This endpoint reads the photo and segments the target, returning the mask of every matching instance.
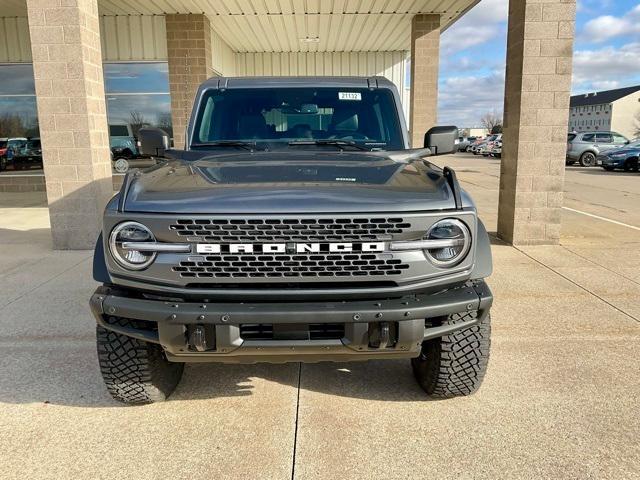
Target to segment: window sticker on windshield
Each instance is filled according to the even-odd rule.
[[[361,94],[362,93],[356,92],[338,92],[339,94],[339,100],[362,101]]]

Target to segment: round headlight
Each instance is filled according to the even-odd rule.
[[[149,266],[154,260],[156,256],[156,252],[148,252],[124,247],[125,242],[155,242],[155,238],[151,231],[145,226],[137,222],[128,221],[118,224],[112,231],[110,235],[109,244],[111,254],[118,264],[127,269],[132,270],[141,270]]]
[[[468,227],[462,221],[455,219],[444,219],[436,223],[430,228],[425,237],[428,240],[450,240],[450,245],[443,247],[425,250],[424,252],[428,259],[435,265],[439,267],[451,267],[461,262],[465,257],[469,251],[471,244],[471,235]]]

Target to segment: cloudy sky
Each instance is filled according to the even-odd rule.
[[[485,112],[502,109],[504,90],[504,78],[508,0],[482,0],[476,7],[442,35],[441,74],[439,97],[439,123],[463,126],[474,126],[479,124],[479,117]],[[640,0],[578,0],[574,67],[573,94],[640,84]]]

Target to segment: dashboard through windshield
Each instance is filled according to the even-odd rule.
[[[360,149],[400,150],[405,148],[397,109],[392,92],[387,89],[343,88],[317,88],[283,87],[279,88],[264,88],[213,90],[206,93],[197,116],[192,146],[196,149],[251,144],[265,148],[311,148],[356,146]]]

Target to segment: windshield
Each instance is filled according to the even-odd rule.
[[[213,90],[206,93],[197,116],[192,148],[212,148],[211,143],[222,142],[264,142],[264,148],[317,148],[352,142],[367,149],[399,150],[405,148],[398,115],[392,92],[388,89],[344,88],[283,88],[273,88]]]
[[[134,143],[133,139],[129,137],[123,138],[115,137],[110,138],[110,143],[111,147],[115,148],[122,147],[131,147],[135,144]]]

